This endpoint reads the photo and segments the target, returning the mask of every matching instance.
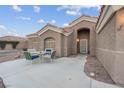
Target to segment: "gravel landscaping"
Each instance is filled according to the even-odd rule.
[[[108,73],[107,72],[102,64],[98,61],[96,57],[88,56],[87,57],[87,62],[86,62],[84,67],[84,71],[87,75],[88,76],[96,80],[101,81],[106,83],[115,84]],[[90,75],[94,73],[94,76]]]

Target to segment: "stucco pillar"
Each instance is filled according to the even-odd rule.
[[[73,54],[77,54],[77,40],[76,42],[77,38],[77,30],[73,30],[74,34],[73,47]]]
[[[44,49],[44,39],[43,41],[42,37],[39,38],[40,46],[41,47],[39,47],[42,52]]]
[[[96,39],[96,34],[93,27],[91,28],[90,29],[90,55],[94,56],[95,55],[95,51]]]

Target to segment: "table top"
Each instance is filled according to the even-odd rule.
[[[35,54],[42,55],[46,53],[45,51],[33,51],[35,52],[30,52],[31,54]]]

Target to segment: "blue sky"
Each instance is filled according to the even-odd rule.
[[[39,30],[45,25],[48,23],[49,23],[62,27],[66,26],[71,22],[82,15],[97,16],[99,16],[100,6],[98,5],[79,6],[73,5],[66,6],[64,5],[45,5],[37,6],[31,5],[13,6],[1,5],[0,8],[0,36],[10,35],[21,36],[25,36],[25,35],[33,33]]]

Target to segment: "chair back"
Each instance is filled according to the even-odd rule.
[[[51,59],[54,59],[56,51],[52,51],[51,55]]]
[[[45,54],[47,54],[51,55],[53,50],[52,48],[45,48]]]
[[[31,60],[32,58],[31,59],[31,54],[30,53],[26,51],[25,53],[24,51],[24,53],[26,60]]]

